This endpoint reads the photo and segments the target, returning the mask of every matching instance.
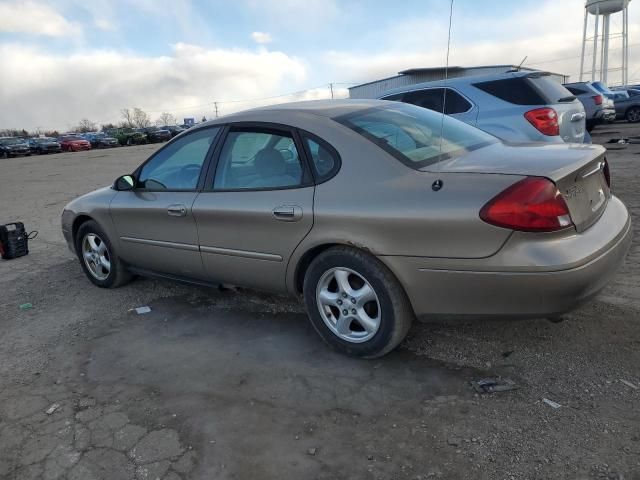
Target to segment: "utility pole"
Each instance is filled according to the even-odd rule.
[[[215,116],[217,119],[219,115],[218,108],[218,102],[214,102],[215,112]]]
[[[330,83],[329,86],[330,87],[331,99],[335,99],[334,98],[333,83]]]

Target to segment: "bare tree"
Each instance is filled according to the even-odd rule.
[[[134,125],[139,128],[144,128],[150,126],[151,122],[148,114],[141,109],[136,106],[133,111],[133,117],[132,117]]]
[[[133,115],[133,110],[132,112],[129,108],[125,108],[120,111],[121,115],[124,120],[122,124],[123,127],[127,127],[131,128],[134,126]]]
[[[96,131],[97,127],[96,123],[86,118],[83,118],[75,128],[76,131],[83,133]]]
[[[156,121],[156,124],[159,126],[173,125],[177,122],[175,116],[167,112],[163,112]]]

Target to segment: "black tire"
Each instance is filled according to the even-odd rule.
[[[375,358],[385,355],[399,345],[405,337],[415,316],[412,307],[404,290],[391,271],[375,257],[365,252],[353,248],[340,246],[327,249],[312,261],[305,273],[303,288],[304,301],[312,325],[326,343],[341,352],[351,356],[366,358]],[[334,268],[345,268],[355,272],[369,283],[377,296],[380,306],[380,317],[378,330],[372,338],[361,343],[355,343],[342,339],[328,327],[324,320],[316,299],[318,285],[325,273]]]
[[[90,281],[96,285],[103,288],[116,288],[129,282],[134,277],[126,269],[124,264],[119,258],[110,240],[106,234],[95,221],[89,220],[82,224],[78,229],[75,240],[75,244],[76,252],[82,268],[85,274]],[[84,239],[89,234],[93,234],[98,236],[101,241],[103,241],[107,249],[111,266],[108,276],[102,280],[95,277],[88,268],[83,257],[82,250],[82,243]]]
[[[628,109],[625,115],[626,120],[631,123],[635,123],[640,122],[640,107],[633,107],[629,109]]]

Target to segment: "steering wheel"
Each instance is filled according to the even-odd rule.
[[[187,188],[195,187],[201,170],[201,165],[197,164],[188,164],[183,166],[180,170],[178,174],[178,180],[180,185]]]

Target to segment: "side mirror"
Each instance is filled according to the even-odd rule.
[[[126,191],[133,190],[135,186],[135,182],[134,178],[130,175],[123,175],[115,180],[113,185],[113,189],[117,191]]]

